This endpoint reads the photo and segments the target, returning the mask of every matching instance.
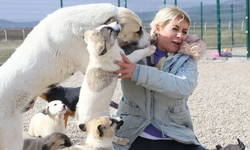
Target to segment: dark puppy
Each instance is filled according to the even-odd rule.
[[[238,143],[239,144],[230,144],[223,148],[221,145],[216,145],[216,150],[245,150],[245,145],[243,144],[244,143],[239,140],[241,139],[237,139]]]
[[[76,109],[76,105],[79,99],[80,89],[82,87],[74,87],[76,88],[67,87],[57,86],[59,87],[54,87],[49,90],[48,92],[41,95],[39,96],[43,99],[49,102],[50,102],[54,100],[60,100],[68,107],[67,111],[64,115],[64,118],[65,126],[67,125],[67,121],[69,116],[74,116],[75,114]],[[118,104],[116,102],[112,101],[111,100],[110,106],[116,109],[118,108]]]

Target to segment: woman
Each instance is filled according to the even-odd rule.
[[[197,62],[192,52],[187,55],[180,52],[180,45],[187,39],[187,35],[190,25],[190,18],[184,11],[176,7],[166,7],[159,11],[151,23],[151,35],[156,41],[156,52],[152,57],[148,57],[145,65],[141,60],[138,64],[134,64],[129,61],[125,55],[121,54],[125,62],[114,61],[115,64],[120,65],[122,69],[116,71],[116,73],[120,73],[123,95],[118,108],[117,115],[122,116],[124,124],[117,134],[118,137],[126,137],[130,139],[129,144],[125,146],[115,145],[115,150],[200,150],[204,150],[194,134],[190,113],[187,104],[187,99],[193,92],[197,84],[197,79],[198,75],[197,68]]]

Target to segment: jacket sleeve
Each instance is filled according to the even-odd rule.
[[[197,62],[192,59],[188,59],[178,70],[176,75],[156,69],[155,67],[151,67],[137,64],[135,71],[131,80],[136,82],[137,85],[141,85],[150,90],[156,91],[168,96],[173,96],[177,98],[181,98],[184,96],[190,96],[194,90],[197,84],[197,79],[198,75],[197,68]]]

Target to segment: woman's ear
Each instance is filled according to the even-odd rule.
[[[161,27],[158,23],[156,26],[155,33],[158,34],[159,34],[161,30]]]

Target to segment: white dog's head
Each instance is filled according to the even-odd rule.
[[[142,21],[135,13],[128,9],[123,7],[118,7],[118,13],[117,15],[112,17],[104,23],[107,24],[109,24],[113,22],[117,22],[118,21],[121,27],[121,30],[117,38],[118,40],[119,45],[124,51],[126,55],[131,53],[135,50],[144,48],[150,46],[151,43],[149,43],[153,40],[149,33],[148,34],[144,28],[143,30],[143,25]]]
[[[101,117],[95,118],[85,124],[80,124],[79,127],[82,131],[87,132],[87,136],[90,136],[96,139],[100,139],[111,138],[115,136],[115,132],[120,129],[120,128],[123,124],[124,123],[122,119],[120,118],[112,118],[107,116],[103,116]]]
[[[58,100],[54,100],[56,101],[51,101],[48,105],[46,109],[44,110],[43,111],[44,114],[53,116],[60,115],[64,114],[67,110],[67,106],[66,105],[61,102],[63,101]]]
[[[112,47],[116,44],[118,47],[117,38],[117,37],[121,29],[121,27],[117,22],[113,22],[113,23],[106,25],[102,25],[92,30],[90,30],[86,31],[84,37],[85,41],[87,44],[87,48],[91,56],[91,54],[94,54],[96,56],[101,56],[108,52],[108,50],[112,49]]]
[[[152,39],[152,38],[143,28],[142,20],[138,17],[135,13],[128,9],[123,7],[119,7],[118,16],[118,21],[121,26],[121,31],[118,36],[118,40],[119,44],[125,51],[126,53],[126,48],[124,48],[128,45],[132,46],[131,45],[135,46],[135,49],[139,49],[144,48],[150,46],[150,42]]]

